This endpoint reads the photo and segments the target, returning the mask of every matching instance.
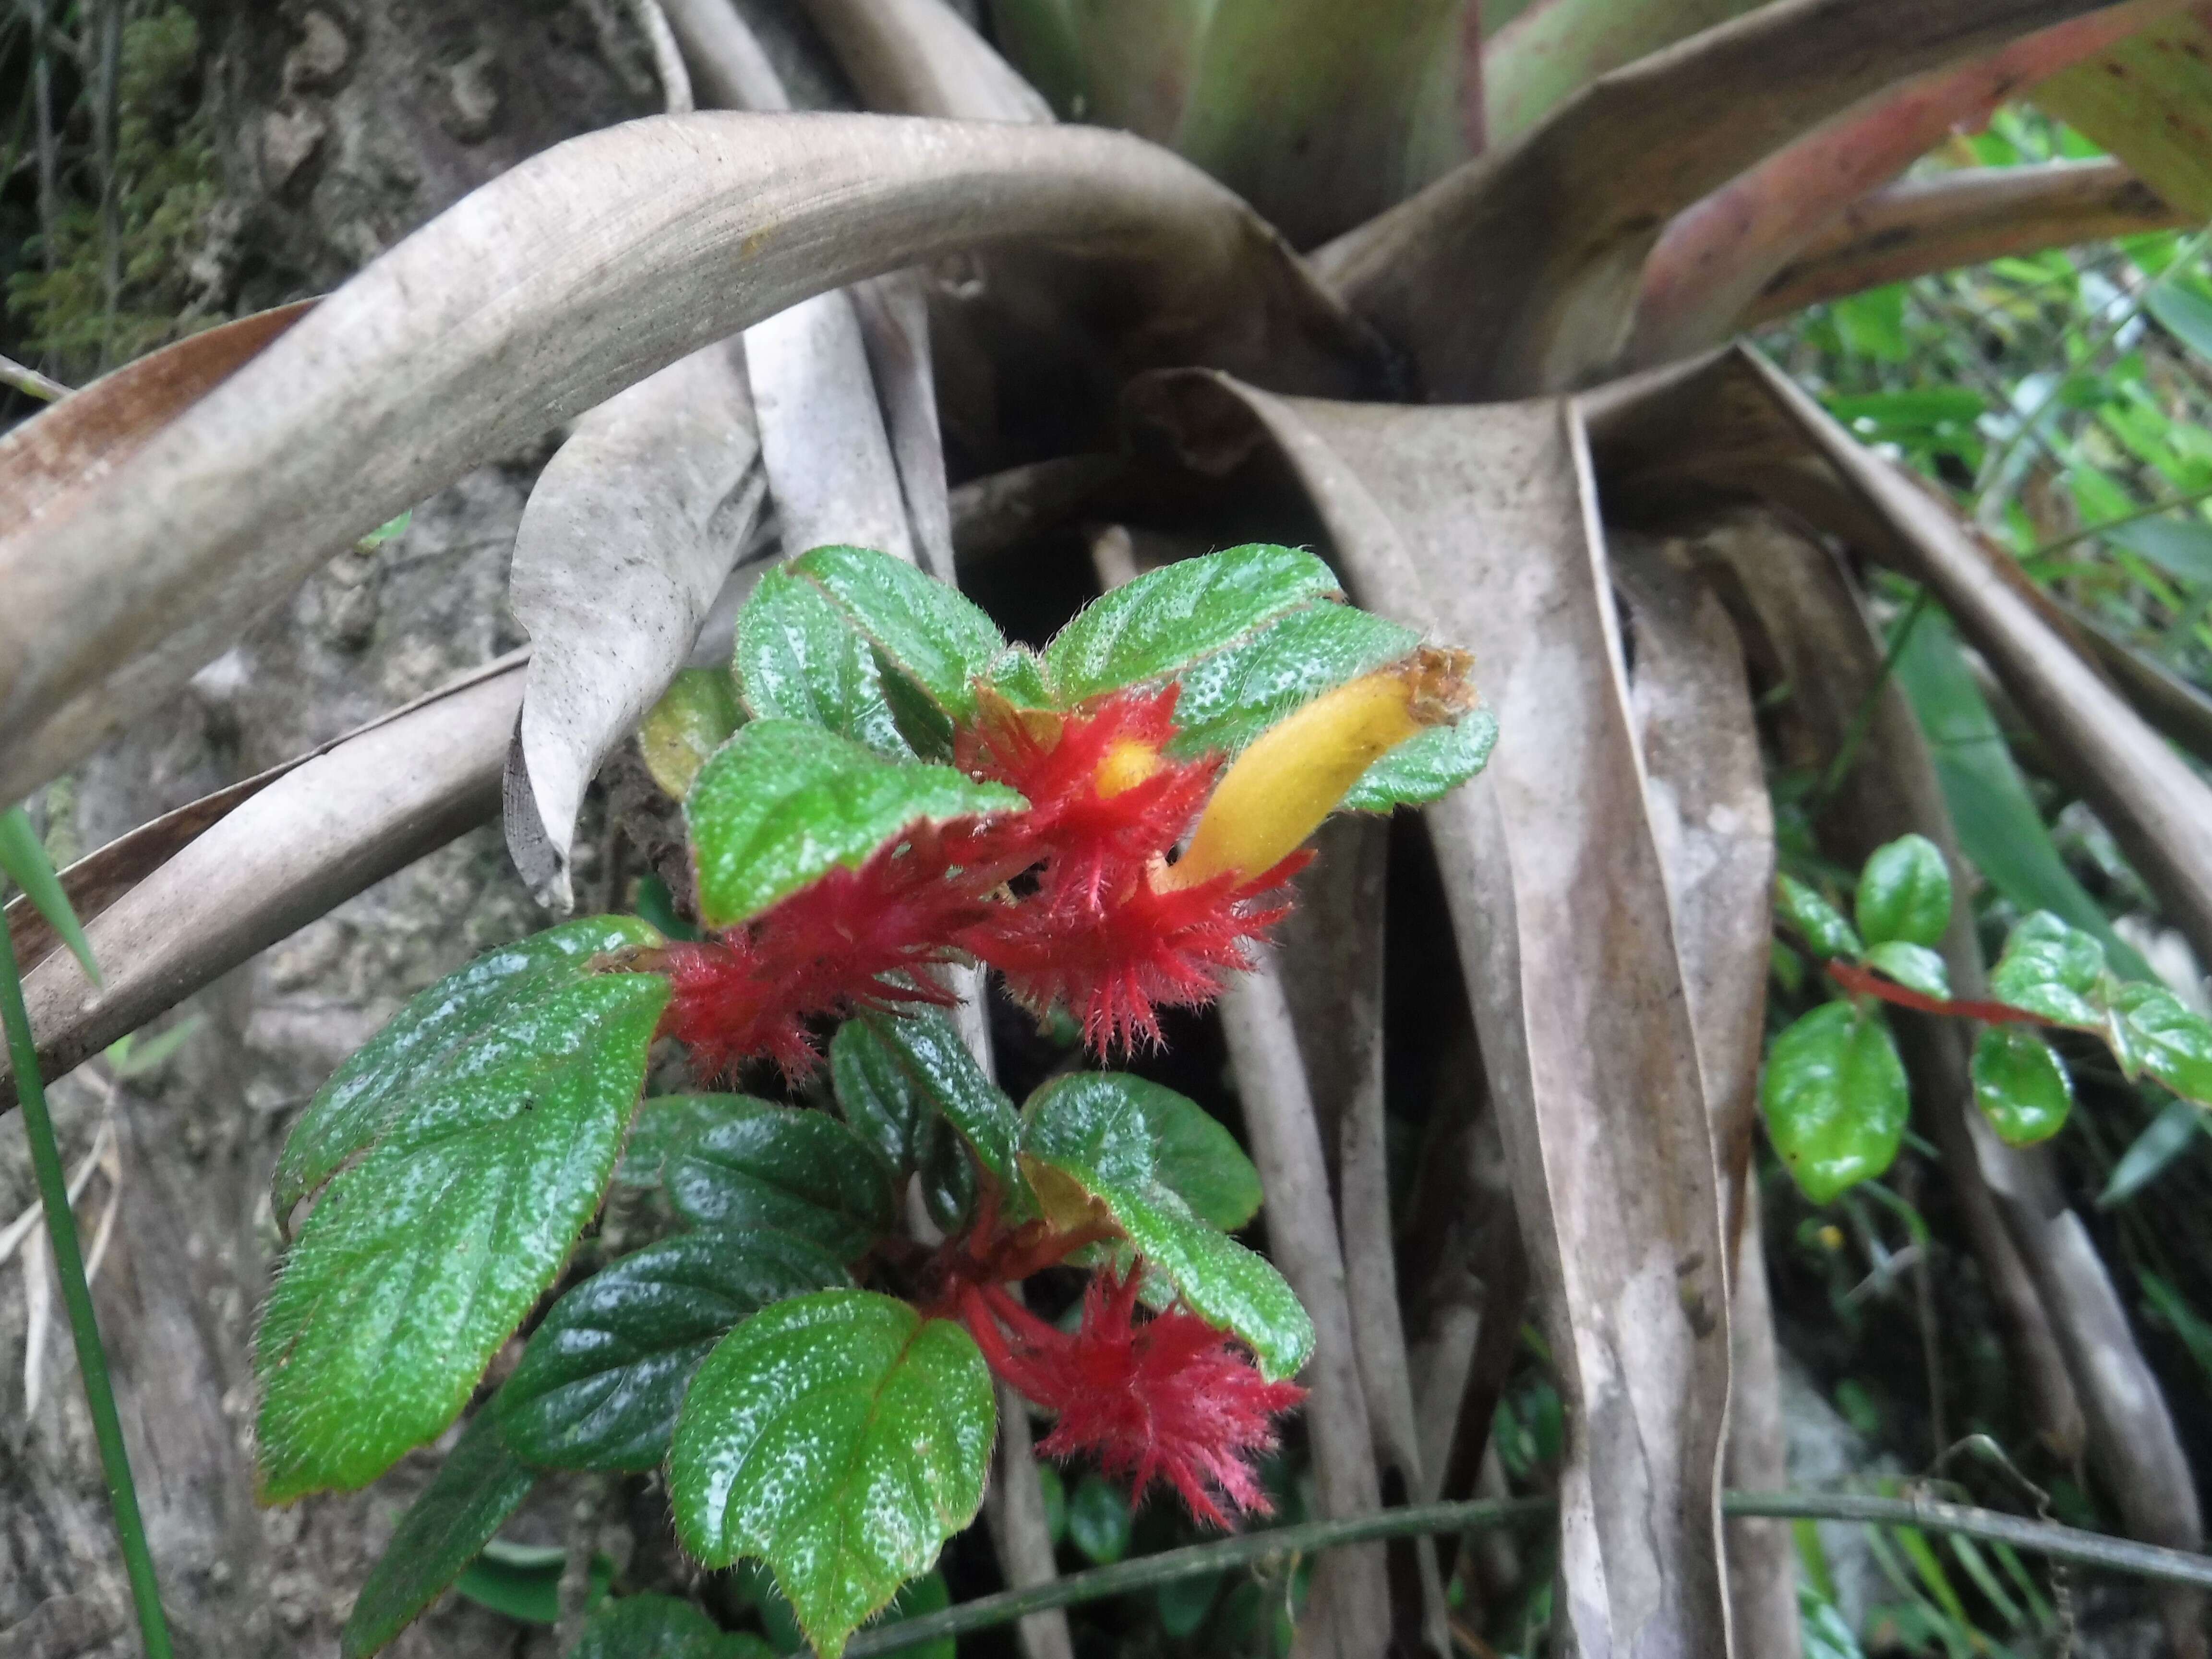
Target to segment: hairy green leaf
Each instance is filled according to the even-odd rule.
[[[588,971],[573,957],[537,996],[508,1000],[497,1021],[471,1022],[464,1042],[372,1044],[317,1099],[321,1106],[343,1081],[351,1090],[360,1156],[325,1185],[271,1290],[254,1352],[261,1401],[257,1436],[262,1494],[268,1502],[363,1485],[454,1419],[493,1355],[550,1282],[606,1186],[643,1080],[647,1053],[670,990],[658,975]],[[412,1032],[454,1033],[436,1018],[439,1008],[468,1001],[483,983],[466,970],[410,1006]]]
[[[2004,1024],[1987,1027],[1978,1040],[1972,1059],[1971,1071],[1976,1102],[2000,1135],[2008,1145],[2027,1146],[2047,1139],[2063,1126],[2074,1100],[2071,1079],[2059,1056],[2035,1032],[2018,1025]]]
[[[708,1128],[669,1158],[665,1182],[678,1211],[702,1226],[742,1231],[769,1228],[793,1234],[848,1261],[861,1256],[890,1229],[896,1218],[891,1170],[854,1130],[826,1113],[749,1101],[749,1109]]]
[[[1893,939],[1875,945],[1865,958],[1868,963],[1902,986],[1930,997],[1948,1000],[1951,995],[1946,964],[1942,956],[1925,946]]]
[[[759,1103],[748,1097],[719,1094],[695,1094],[647,1097],[637,1114],[616,1178],[625,1185],[651,1187],[664,1184],[667,1159],[707,1129],[732,1119],[750,1115]]]
[[[341,1659],[364,1659],[384,1647],[457,1579],[526,1498],[538,1475],[507,1448],[488,1409],[471,1421],[431,1482],[403,1516],[386,1549],[368,1577],[339,1636]]]
[[[647,1594],[609,1600],[586,1619],[569,1659],[772,1659],[775,1652],[761,1638],[747,1632],[725,1632],[697,1606],[667,1595]]]
[[[1183,755],[1238,751],[1271,726],[1321,694],[1407,656],[1419,646],[1419,635],[1385,618],[1324,599],[1287,613],[1227,647],[1192,664],[1182,673],[1176,711],[1177,731],[1170,751]]]
[[[2112,1000],[2119,1024],[2138,1066],[2181,1097],[2212,1108],[2212,1024],[2162,988],[2141,982],[2121,986]]]
[[[1776,904],[1778,914],[1803,937],[1819,957],[1856,959],[1864,954],[1864,947],[1857,933],[1843,915],[1811,887],[1784,873],[1777,876]]]
[[[747,708],[755,717],[799,720],[823,726],[888,758],[908,758],[912,753],[886,702],[873,645],[823,589],[786,568],[765,575],[738,617],[735,659]]]
[[[895,667],[914,682],[943,713],[957,719],[970,718],[975,711],[974,684],[1006,649],[1006,641],[986,614],[957,590],[885,554],[858,548],[831,546],[814,549],[787,566],[792,575],[817,586]]]
[[[1234,1231],[1249,1223],[1262,1206],[1263,1193],[1258,1171],[1227,1128],[1194,1101],[1161,1085],[1129,1076],[1124,1082],[1142,1112],[1153,1141],[1155,1179],[1175,1193],[1200,1219],[1224,1232]]]
[[[921,1009],[898,1015],[869,1014],[861,1017],[870,1036],[970,1146],[985,1169],[1010,1196],[1019,1192],[1015,1152],[1020,1133],[1020,1120],[1012,1103],[977,1064],[947,1015],[938,1010]]]
[[[1079,1223],[1101,1206],[1151,1268],[1171,1284],[1194,1313],[1246,1341],[1271,1379],[1294,1373],[1311,1357],[1314,1328],[1294,1293],[1271,1265],[1207,1224],[1161,1177],[1157,1139],[1144,1103],[1146,1091],[1157,1086],[1119,1073],[1078,1073],[1054,1080],[1038,1091],[1024,1108],[1022,1164],[1048,1215],[1066,1225]]]
[[[1826,1203],[1857,1182],[1881,1175],[1894,1160],[1909,1114],[1908,1084],[1888,1026],[1880,1014],[1838,1000],[1802,1017],[1772,1040],[1761,1085],[1761,1105],[1771,1139],[1802,1191],[1815,1203]]]
[[[1000,786],[975,782],[947,766],[890,761],[810,723],[781,719],[757,720],[742,728],[703,769],[685,806],[697,860],[702,915],[711,927],[726,927],[746,920],[836,866],[854,867],[918,823],[1021,808],[1020,796]]]
[[[1389,752],[1371,764],[1341,803],[1342,811],[1386,811],[1397,805],[1428,805],[1478,775],[1487,763],[1498,738],[1498,721],[1487,707],[1477,707],[1455,724],[1430,729]]]
[[[2095,939],[2048,912],[2037,912],[2017,924],[1990,975],[1990,993],[1998,1000],[2057,1024],[2097,1030],[2104,1024],[2106,963],[2102,948]]]
[[[675,1437],[668,1474],[678,1535],[690,1553],[710,1566],[726,1566],[743,1554],[764,1559],[823,1659],[838,1659],[852,1630],[891,1600],[902,1583],[931,1567],[944,1540],[969,1523],[981,1505],[996,1423],[991,1376],[969,1336],[953,1322],[924,1317],[908,1304],[870,1291],[834,1291],[781,1302],[745,1321],[708,1356],[689,1389]]]
[[[550,1467],[644,1472],[664,1460],[685,1387],[707,1353],[736,1324],[761,1308],[788,1297],[850,1284],[836,1259],[798,1236],[761,1229],[744,1233],[710,1229],[660,1241],[618,1261],[562,1296],[532,1335],[520,1363],[495,1400],[501,1431],[508,1445],[534,1463]]]
[[[1940,944],[1950,924],[1953,886],[1942,854],[1925,836],[1908,835],[1876,849],[1867,860],[1860,877],[1856,905],[1858,932],[1869,946],[1894,940],[1929,948]]]

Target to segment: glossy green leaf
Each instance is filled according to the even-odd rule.
[[[2011,1024],[1984,1028],[1973,1050],[1971,1068],[1975,1100],[2002,1139],[2013,1146],[2027,1146],[2049,1139],[2063,1126],[2073,1103],[2071,1077],[2057,1053],[2033,1030]]]
[[[1034,1095],[1024,1109],[1022,1166],[1048,1215],[1066,1225],[1079,1222],[1101,1206],[1152,1270],[1164,1277],[1201,1318],[1243,1339],[1271,1379],[1292,1374],[1310,1358],[1315,1338],[1311,1322],[1289,1286],[1271,1265],[1202,1220],[1159,1176],[1158,1145],[1145,1105],[1145,1091],[1155,1086],[1120,1074],[1085,1073],[1054,1079]]]
[[[2095,1201],[2099,1210],[2109,1209],[2128,1201],[2196,1145],[2199,1135],[2211,1127],[2203,1109],[2189,1100],[2170,1099],[2116,1163],[2106,1186]]]
[[[987,678],[994,692],[1020,707],[1050,708],[1054,700],[1046,678],[1042,655],[1025,645],[1012,646],[989,668]]]
[[[957,720],[971,717],[975,710],[974,684],[1006,649],[1006,642],[988,617],[955,589],[885,554],[859,548],[834,546],[812,549],[786,568],[793,576],[814,584],[881,653],[883,657],[924,691],[939,709]]]
[[[454,1582],[453,1589],[459,1595],[518,1623],[553,1626],[560,1618],[561,1586],[567,1566],[567,1553],[560,1547],[518,1545],[494,1538]],[[590,1565],[602,1595],[612,1576],[612,1562],[603,1555],[595,1555]]]
[[[835,1096],[847,1121],[896,1173],[908,1174],[916,1167],[924,1125],[937,1114],[935,1105],[896,1054],[889,1048],[866,1020],[854,1018],[842,1023],[829,1048]]]
[[[580,918],[488,953],[416,996],[374,1036],[333,1073],[289,1131],[272,1178],[272,1208],[282,1227],[300,1201],[369,1148],[391,1121],[446,1079],[464,1076],[529,1040],[529,1034],[550,1026],[580,990],[598,982],[598,958],[663,943],[660,934],[640,919],[624,917]]]
[[[626,1185],[649,1187],[663,1184],[667,1159],[700,1133],[730,1119],[750,1115],[760,1103],[748,1097],[721,1094],[691,1094],[647,1097],[636,1115],[616,1179]]]
[[[538,1475],[506,1447],[488,1410],[471,1421],[432,1480],[402,1517],[385,1553],[369,1575],[339,1636],[342,1659],[362,1659],[384,1647],[459,1577],[526,1498]]]
[[[644,1472],[664,1460],[684,1389],[708,1352],[742,1319],[777,1301],[850,1283],[835,1258],[796,1236],[763,1230],[744,1233],[712,1229],[667,1238],[623,1258],[564,1294],[532,1334],[520,1363],[494,1401],[501,1432],[509,1447],[534,1463],[550,1467]]]
[[[0,812],[0,872],[22,890],[35,910],[73,953],[95,986],[100,983],[100,975],[88,940],[44,848],[21,805]],[[4,897],[4,884],[0,884],[0,897]]]
[[[837,1659],[851,1631],[890,1601],[904,1581],[931,1568],[945,1540],[970,1523],[981,1505],[996,1426],[992,1378],[972,1340],[956,1323],[924,1317],[908,1304],[873,1292],[838,1290],[780,1303],[746,1320],[708,1357],[688,1392],[670,1457],[669,1480],[678,1535],[687,1551],[708,1566],[726,1566],[743,1554],[764,1559],[823,1659]]]
[[[1233,754],[1308,702],[1334,687],[1406,658],[1421,644],[1417,632],[1371,613],[1325,599],[1295,609],[1218,651],[1192,662],[1180,672],[1173,752],[1188,756],[1212,750]]]
[[[1247,1224],[1260,1210],[1264,1195],[1258,1171],[1229,1130],[1202,1107],[1178,1093],[1141,1079],[1127,1077],[1123,1085],[1137,1102],[1153,1140],[1154,1178],[1175,1193],[1200,1219],[1226,1233]]]
[[[848,1262],[865,1254],[892,1227],[896,1218],[891,1170],[853,1129],[824,1112],[750,1102],[751,1109],[707,1129],[669,1158],[665,1182],[677,1211],[700,1225],[742,1232],[767,1229],[794,1234]]]
[[[1875,945],[1866,957],[1867,963],[1901,986],[1930,997],[1948,1000],[1951,994],[1945,961],[1939,954],[1920,945],[1893,939]]]
[[[1486,764],[1498,738],[1498,721],[1487,707],[1478,707],[1453,725],[1434,727],[1398,746],[1371,764],[1341,803],[1341,811],[1386,811],[1397,805],[1428,805],[1478,775]]]
[[[940,1571],[933,1571],[907,1583],[885,1608],[868,1622],[867,1629],[885,1626],[907,1620],[944,1610],[951,1605],[951,1589]],[[947,1636],[933,1641],[916,1644],[897,1650],[909,1659],[957,1659],[957,1638]]]
[[[671,1596],[650,1594],[625,1596],[606,1601],[586,1620],[569,1659],[773,1659],[774,1650],[756,1634],[723,1632],[698,1606]]]
[[[1094,1565],[1108,1565],[1123,1558],[1131,1542],[1131,1508],[1127,1494],[1096,1474],[1085,1474],[1067,1498],[1067,1536],[1081,1553]]]
[[[664,791],[678,802],[685,799],[706,763],[746,718],[730,674],[717,668],[682,670],[646,716],[638,731],[640,748],[650,775]]]
[[[346,1089],[343,1121],[361,1129],[349,1164],[327,1182],[275,1280],[255,1346],[261,1399],[257,1438],[262,1495],[270,1502],[363,1485],[454,1419],[494,1354],[551,1281],[606,1186],[642,1084],[647,1052],[669,993],[666,981],[651,974],[587,971],[588,958],[576,955],[537,979],[538,995],[507,1000],[498,1019],[443,1020],[444,1009],[483,1006],[484,980],[471,968],[409,1005],[402,1040],[385,1047],[391,1028],[327,1085],[309,1115]],[[508,988],[532,975],[508,974]]]
[[[2097,939],[2047,912],[2037,912],[2016,925],[1990,977],[1990,994],[1996,1000],[2055,1024],[2094,1030],[2101,1029],[2105,1017],[2105,955]]]
[[[1784,873],[1777,876],[1776,904],[1777,913],[1803,937],[1816,956],[1825,958],[1859,958],[1865,949],[1856,933],[1844,915],[1811,887]]]
[[[1913,833],[1884,845],[1869,856],[1862,871],[1855,903],[1858,931],[1869,947],[1895,939],[1928,948],[1940,944],[1950,923],[1953,896],[1951,878],[1942,853],[1929,838]]]
[[[1894,1160],[1910,1112],[1908,1083],[1887,1023],[1880,1014],[1838,1000],[1802,1017],[1772,1039],[1761,1085],[1761,1104],[1770,1138],[1802,1190],[1815,1203],[1826,1203],[1857,1182],[1881,1175]]]
[[[974,1150],[983,1166],[1008,1194],[1019,1190],[1015,1153],[1020,1133],[1020,1120],[1009,1097],[995,1085],[975,1060],[947,1015],[935,1009],[921,1009],[897,1015],[870,1014],[861,1017],[870,1034]]]
[[[2147,296],[2146,309],[2169,332],[2208,364],[2212,364],[2212,299],[2177,283],[2161,283]]]
[[[2138,1066],[2185,1099],[2212,1108],[2212,1023],[2192,1011],[2164,988],[2141,982],[2120,986],[2112,1002]]]
[[[1287,547],[1255,544],[1169,565],[1136,578],[1091,604],[1056,635],[1043,652],[1046,678],[1062,707],[1110,690],[1187,674],[1193,665],[1249,638],[1275,620],[1321,600],[1340,597],[1340,584],[1324,562],[1311,554]]]
[[[948,766],[889,760],[810,723],[763,719],[747,725],[706,765],[685,806],[697,862],[702,915],[711,927],[726,927],[746,920],[836,866],[855,867],[913,825],[968,815],[1017,810],[1026,804],[1009,788],[972,781]]]
[[[737,668],[747,708],[755,717],[797,720],[824,726],[888,758],[907,758],[912,753],[886,702],[873,645],[821,588],[786,567],[765,575],[738,616],[735,643]]]

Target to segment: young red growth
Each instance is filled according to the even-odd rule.
[[[1038,1449],[1056,1459],[1088,1453],[1109,1474],[1129,1478],[1133,1502],[1159,1477],[1175,1488],[1195,1518],[1227,1529],[1235,1511],[1265,1516],[1271,1507],[1253,1465],[1279,1443],[1273,1419],[1299,1403],[1306,1392],[1294,1382],[1266,1381],[1235,1340],[1179,1305],[1141,1319],[1137,1317],[1139,1274],[1122,1279],[1098,1275],[1086,1291],[1080,1328],[1065,1334],[1030,1313],[1000,1285],[969,1285],[962,1293],[960,1311],[994,1371],[1028,1399],[1059,1417]]]

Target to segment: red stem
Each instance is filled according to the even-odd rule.
[[[1990,1024],[2051,1024],[2029,1012],[1996,1001],[1946,1000],[1926,995],[1883,977],[1863,965],[1833,958],[1826,964],[1826,971],[1839,985],[1850,993],[1868,994],[1898,1006],[1929,1014],[1978,1019]]]

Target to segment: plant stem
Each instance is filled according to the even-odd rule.
[[[0,1009],[54,1261],[58,1274],[125,1563],[149,1659],[170,1659],[172,1650],[82,1261],[64,1169],[46,1105],[35,1047],[9,930],[0,924]]]
[[[70,388],[36,370],[4,356],[0,356],[0,382],[39,399],[51,403],[68,394]]]
[[[2212,486],[2157,501],[2142,508],[2070,532],[2032,550],[2021,559],[2023,564],[2067,549],[2082,542],[2103,537],[2107,532],[2212,499]]]
[[[1808,805],[1809,810],[1815,811],[1835,795],[1847,779],[1879,710],[1880,700],[1914,630],[1930,605],[1929,591],[1924,587],[1918,590],[1894,629],[1875,675],[1854,715],[1831,763]]]
[[[1002,1593],[855,1634],[845,1650],[849,1659],[862,1659],[995,1626],[1031,1613],[1152,1589],[1270,1559],[1393,1536],[1473,1530],[1551,1516],[1556,1510],[1552,1499],[1528,1498],[1431,1504],[1395,1509],[1344,1521],[1315,1522],[1196,1545],[1088,1571],[1031,1589]],[[1722,1513],[1731,1517],[1814,1518],[1916,1528],[2002,1543],[2051,1559],[2167,1582],[2212,1588],[2212,1558],[1942,1501],[1829,1493],[1728,1492]]]

